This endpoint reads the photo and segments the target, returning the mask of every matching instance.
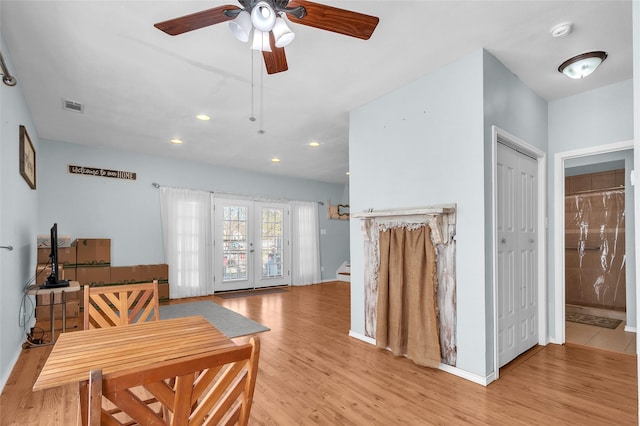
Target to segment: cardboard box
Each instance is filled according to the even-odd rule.
[[[142,275],[144,279],[143,282],[147,282],[155,280],[158,280],[159,283],[164,283],[168,282],[168,264],[156,264],[154,265],[140,265],[143,271]]]
[[[168,282],[168,264],[155,264],[153,265],[146,265],[124,266],[111,267],[111,284],[126,284],[150,282],[157,279],[159,283],[164,283]]]
[[[62,265],[69,265],[76,264],[76,247],[59,247],[57,251],[58,251],[58,263]],[[50,248],[37,248],[37,263],[44,264],[49,263]]]
[[[37,238],[37,248],[51,248],[51,239],[50,235],[38,235]],[[63,236],[57,235],[57,244],[58,248],[64,247],[66,248],[71,247],[71,236]]]
[[[76,263],[79,265],[109,265],[110,261],[111,239],[96,239],[78,238],[73,242],[72,246],[76,247],[77,252],[76,255]]]
[[[80,266],[76,268],[76,281],[78,281],[81,287],[87,284],[97,286],[105,285],[111,283],[111,274],[110,276],[111,268],[108,266],[86,266],[80,267]]]
[[[68,301],[66,305],[66,318],[77,318],[79,315],[79,303],[76,299],[76,301]],[[39,321],[50,321],[50,305],[46,306],[36,306],[36,319]],[[54,320],[61,320],[62,304],[54,304]]]
[[[65,266],[63,271],[64,273],[64,279],[71,281],[77,281],[77,273],[76,275],[77,270],[75,265],[71,265],[69,266]]]
[[[111,266],[111,284],[129,284],[134,283],[143,282],[142,273],[142,268],[139,266],[116,266],[118,267]]]
[[[51,274],[51,265],[47,264],[36,264],[35,284],[40,284],[44,283]],[[58,275],[59,279],[65,279],[64,275],[65,271],[63,265],[58,265]]]
[[[169,285],[168,283],[160,283],[162,284],[158,284],[159,296],[159,300],[170,300]]]

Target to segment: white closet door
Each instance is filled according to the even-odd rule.
[[[497,244],[498,268],[497,273],[498,287],[498,335],[499,365],[503,366],[536,344],[538,340],[537,331],[537,234],[537,161],[506,146],[498,143],[497,186]]]

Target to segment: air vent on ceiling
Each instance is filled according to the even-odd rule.
[[[63,99],[63,108],[67,110],[76,112],[81,113],[83,112],[84,106],[80,103],[73,101],[65,99]]]

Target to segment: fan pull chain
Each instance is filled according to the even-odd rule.
[[[261,66],[260,81],[260,113],[259,111],[260,117],[260,123],[258,133],[259,135],[263,135],[265,133],[263,124],[264,120],[264,78],[265,70]]]
[[[253,122],[257,120],[256,119],[254,113],[254,58],[255,52],[252,50],[250,50],[251,58],[251,108],[249,120]]]

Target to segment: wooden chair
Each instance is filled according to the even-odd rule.
[[[88,422],[89,426],[104,425],[219,425],[247,425],[249,419],[258,368],[260,342],[258,337],[252,337],[248,344],[188,357],[168,361],[145,368],[110,374],[102,376],[101,370],[93,370],[85,390],[88,394],[86,398],[81,398],[82,402],[88,404],[87,416],[83,418],[83,423]],[[142,386],[162,404],[162,411],[155,411],[130,390]],[[119,408],[118,418],[109,411],[104,409],[103,396]]]
[[[159,320],[159,306],[158,283],[156,279],[152,282],[147,283],[94,287],[84,285],[84,329],[109,327],[153,320]]]

